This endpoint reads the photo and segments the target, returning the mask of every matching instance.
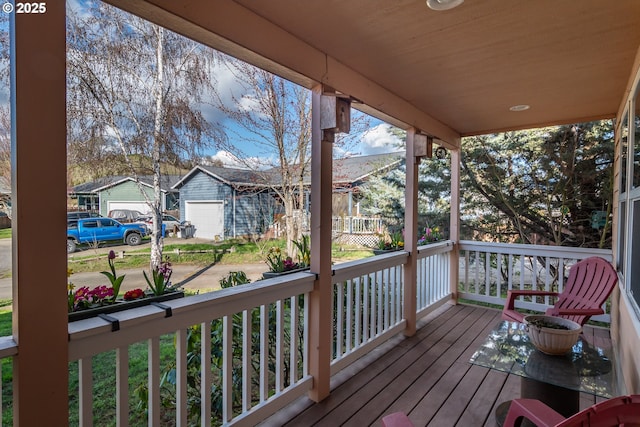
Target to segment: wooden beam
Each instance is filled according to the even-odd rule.
[[[420,160],[416,155],[415,146],[416,148],[415,139],[425,136],[416,134],[416,129],[412,128],[407,131],[406,142],[406,176],[405,199],[404,242],[405,244],[404,249],[409,252],[409,255],[403,269],[404,279],[403,283],[404,287],[403,316],[406,320],[407,324],[404,332],[405,336],[413,336],[416,332],[417,314],[416,316],[417,304],[417,224],[418,211],[417,207],[418,203],[418,168]]]
[[[450,253],[450,286],[453,303],[457,303],[458,295],[459,271],[459,257],[460,252],[459,248],[460,234],[460,160],[461,150],[452,150],[450,153],[451,183],[450,215],[449,239],[455,242],[453,249]]]
[[[19,347],[19,354],[14,360],[14,377],[13,424],[27,426],[68,425],[68,341],[67,318],[67,256],[64,247],[66,227],[66,51],[65,2],[47,2],[45,14],[11,14],[11,36],[12,181],[13,205],[12,241],[13,336]],[[42,218],[46,210],[46,221]]]
[[[332,352],[332,272],[331,261],[332,195],[332,133],[321,130],[321,109],[322,85],[317,85],[312,90],[312,154],[311,177],[311,272],[316,273],[316,280],[309,298],[309,338],[308,347],[310,375],[314,378],[313,387],[309,394],[310,399],[318,402],[329,396]]]

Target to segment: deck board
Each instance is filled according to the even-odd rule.
[[[416,426],[495,426],[494,412],[499,403],[520,396],[520,377],[469,364],[473,352],[485,341],[488,333],[500,319],[500,311],[471,306],[458,305],[444,307],[421,321],[416,335],[408,338],[398,336],[333,377],[331,396],[317,404],[306,398],[301,399],[263,422],[263,426],[380,426],[381,417],[392,412],[405,411]],[[593,396],[581,394],[581,407],[588,407],[596,401]],[[597,337],[609,331],[586,328],[585,335]]]
[[[474,392],[474,394],[458,420],[458,425],[475,426],[482,426],[491,417],[493,417],[492,409],[498,397],[496,391],[503,388],[507,380],[508,374],[501,372],[478,367],[486,372],[486,377],[482,383]]]
[[[462,350],[456,347],[461,342],[460,337],[463,328],[470,328],[479,318],[482,311],[474,310],[468,314],[461,324],[449,322],[438,329],[437,334],[440,338],[434,345],[429,347],[411,367],[406,369],[401,377],[393,379],[388,387],[383,387],[377,397],[363,407],[364,411],[360,411],[355,415],[356,425],[368,425],[387,413],[401,410],[408,413],[419,403],[420,398],[445,376],[451,365],[456,359],[456,354]],[[424,350],[427,341],[423,341],[419,347]],[[399,402],[400,406],[396,407],[390,407],[394,402]],[[363,415],[367,415],[365,419],[361,419]],[[393,387],[396,383],[398,387]]]

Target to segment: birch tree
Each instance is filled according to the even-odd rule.
[[[216,138],[217,147],[231,154],[241,166],[256,171],[261,176],[262,184],[267,185],[282,203],[284,210],[284,223],[287,242],[287,252],[291,254],[295,252],[293,241],[301,239],[305,212],[305,187],[310,181],[311,119],[311,95],[310,91],[261,69],[237,60],[226,58],[224,62],[236,85],[225,87],[217,87],[214,106],[229,118],[224,127],[225,133]],[[356,138],[369,127],[369,119],[362,115],[354,115],[351,121],[351,134],[337,134],[334,145],[344,152],[354,145]]]
[[[225,113],[237,127],[226,126],[227,137],[217,138],[216,143],[218,147],[232,154],[243,167],[256,170],[262,180],[262,184],[267,185],[283,203],[285,232],[287,237],[287,251],[290,255],[294,250],[293,241],[299,239],[302,233],[299,213],[304,209],[304,178],[310,173],[311,116],[309,91],[286,81],[268,72],[239,61],[226,59],[227,67],[238,84],[235,93],[229,93],[227,88],[217,89],[216,107]],[[250,155],[240,142],[249,147],[258,155]]]
[[[211,49],[101,2],[89,1],[81,3],[80,9],[68,8],[68,123],[70,143],[79,145],[74,151],[98,150],[100,154],[119,153],[129,172],[136,180],[153,216],[150,268],[157,269],[162,260],[163,240],[160,232],[162,223],[161,162],[175,163],[187,158],[198,158],[209,144],[214,130],[203,114],[203,101],[212,88],[212,69],[216,54]],[[138,177],[144,173],[153,175],[153,198],[146,196]],[[150,170],[140,170],[140,157],[152,160]]]
[[[11,191],[12,180],[11,157],[12,148],[11,143],[11,113],[9,105],[3,105],[0,109],[0,189],[4,189]],[[9,63],[10,39],[8,30],[9,22],[9,14],[1,13],[0,16],[0,100],[4,100],[4,98],[9,96],[9,88],[10,84],[9,77]],[[10,219],[12,215],[10,194],[0,194],[0,212],[4,212]]]
[[[9,109],[8,107],[0,107],[0,189],[11,190],[11,139],[10,135],[11,129],[11,123]],[[4,212],[10,219],[12,217],[11,204],[11,198],[9,194],[4,194],[0,193],[0,212]]]

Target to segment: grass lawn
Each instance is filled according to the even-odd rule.
[[[2,379],[2,425],[12,425],[12,412],[13,390],[12,376],[13,372],[13,362],[11,358],[2,359],[1,369]],[[11,307],[3,306],[0,310],[0,336],[5,336],[12,335],[12,316]]]
[[[195,244],[168,244],[163,247],[163,258],[173,264],[204,266],[210,265],[214,261],[228,264],[239,263],[237,264],[260,262],[261,256],[255,244],[228,241],[220,244],[199,243]],[[100,254],[89,249],[85,253],[69,259],[68,265],[75,273],[101,271],[105,269],[107,254]],[[145,268],[149,264],[150,247],[141,249],[126,251],[124,258],[118,258],[118,269]]]
[[[12,230],[11,228],[7,228],[5,229],[0,229],[0,239],[2,239],[11,238],[12,234],[11,232]]]
[[[95,419],[101,420],[99,425],[115,425],[115,350],[94,356],[92,363],[93,375],[94,411]],[[138,406],[138,388],[147,384],[147,343],[137,343],[129,347],[130,364],[129,362],[130,406],[129,410],[131,425],[146,425],[146,414],[143,408]],[[12,425],[12,403],[13,399],[12,370],[12,360],[8,358],[2,361],[2,425]],[[78,384],[78,362],[71,362],[69,366],[69,426],[79,425]],[[175,351],[173,335],[162,336],[160,341],[161,357],[161,371],[175,363]],[[11,335],[11,310],[5,306],[0,309],[0,336]]]
[[[230,240],[217,244],[200,243],[168,244],[164,246],[163,252],[164,258],[173,264],[204,266],[208,266],[214,261],[220,264],[247,264],[264,263],[268,249],[275,246],[284,249],[285,244],[284,240],[274,240],[266,242],[243,242]],[[69,267],[76,273],[101,271],[105,269],[107,255],[94,252],[89,249],[85,255],[75,256],[69,259]],[[145,248],[126,252],[126,256],[118,261],[118,269],[143,268],[148,267],[150,248]],[[369,257],[374,253],[369,249],[334,244],[332,248],[332,260],[337,261],[344,261]]]

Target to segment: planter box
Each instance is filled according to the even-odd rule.
[[[396,249],[373,249],[374,256],[375,255],[379,255],[394,252],[402,250],[398,248]]]
[[[112,304],[68,313],[68,321],[71,322],[94,317],[100,314],[108,314],[148,305],[152,302],[161,302],[180,298],[184,297],[184,291],[174,291],[158,296],[150,296],[143,298],[130,301],[118,300]]]
[[[310,267],[303,267],[305,268],[300,268],[286,271],[282,272],[264,272],[263,275],[263,279],[265,279],[277,277],[298,272],[306,271],[310,269]]]

